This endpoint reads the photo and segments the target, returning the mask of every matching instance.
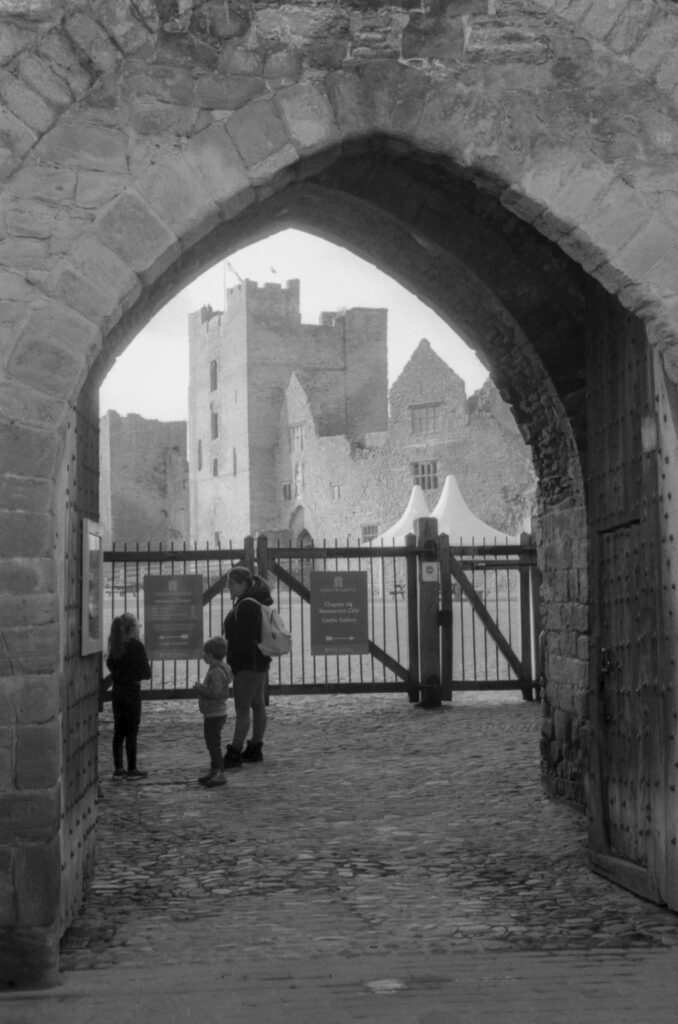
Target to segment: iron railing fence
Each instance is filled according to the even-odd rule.
[[[247,537],[242,547],[122,545],[104,553],[104,630],[107,637],[113,618],[126,610],[134,613],[144,627],[144,576],[198,574],[203,580],[203,637],[220,634],[231,603],[225,583],[229,569],[237,563],[260,569],[268,579],[274,599],[293,634],[292,654],[273,660],[269,676],[270,693],[412,691],[411,666],[417,665],[417,564],[422,553],[413,542],[403,546],[333,544],[310,548],[293,548]],[[534,573],[536,560],[534,546],[449,545],[449,560],[441,554],[439,608],[443,677],[450,679],[452,690],[523,689],[534,673],[537,626],[537,603]],[[363,571],[367,574],[369,651],[360,655],[311,655],[310,581],[312,571]],[[192,698],[191,687],[206,671],[199,658],[181,661],[153,661],[151,682],[144,686],[143,699]]]

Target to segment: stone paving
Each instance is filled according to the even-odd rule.
[[[206,767],[201,718],[193,701],[144,705],[140,737],[140,766],[150,771],[144,782],[112,782],[110,768],[111,706],[101,715],[101,792],[96,879],[86,905],[62,941],[62,969],[66,972],[197,965],[254,957],[287,964],[293,974],[318,958],[415,957],[419,962],[435,959],[438,971],[460,954],[588,952],[623,956],[678,947],[678,915],[637,898],[589,872],[585,817],[544,797],[539,780],[538,749],[541,707],[511,694],[463,694],[441,710],[423,711],[399,695],[272,697],[264,763],[228,773],[227,786],[206,792],[194,782]]]

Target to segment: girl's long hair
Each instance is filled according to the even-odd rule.
[[[136,617],[129,612],[125,612],[113,620],[108,640],[108,654],[114,660],[120,660],[125,652],[125,648],[132,636],[132,627],[136,626]]]

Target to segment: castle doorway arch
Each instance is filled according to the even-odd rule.
[[[36,55],[44,75],[30,78],[37,99],[5,111],[0,388],[2,399],[2,574],[4,599],[2,669],[12,696],[1,710],[12,737],[11,785],[6,793],[11,908],[0,934],[3,984],[44,983],[55,977],[58,935],[76,911],[93,864],[97,663],[79,650],[81,523],[98,507],[96,389],[116,355],[171,295],[216,260],[284,224],[314,231],[367,257],[419,295],[482,354],[534,453],[540,484],[540,528],[549,657],[543,766],[551,789],[594,810],[593,846],[610,874],[619,859],[630,867],[618,878],[677,908],[675,741],[669,725],[677,701],[674,661],[676,426],[678,246],[666,162],[678,137],[678,118],[647,49],[646,29],[654,31],[655,54],[675,38],[676,13],[661,12],[616,42],[601,63],[594,1],[582,27],[527,6],[510,32],[500,18],[410,16],[381,11],[399,43],[373,54],[359,18],[347,19],[332,54],[302,32],[300,47],[271,45],[271,25],[260,20],[222,30],[197,18],[118,22],[119,11],[83,18],[32,10],[22,29],[19,4],[6,52],[9,74],[22,77]],[[621,669],[621,637],[602,638],[617,580],[637,548],[649,554],[656,578],[643,581],[642,623],[634,626],[647,654],[632,664],[648,701],[620,714],[629,681]],[[602,776],[625,761],[638,714],[656,755],[646,765],[652,784],[650,824],[636,817],[610,823],[616,804],[628,798],[640,808],[642,793],[611,791]],[[654,125],[660,115],[662,128],[630,136],[628,124]],[[608,404],[600,381],[616,381]],[[627,145],[609,145],[618,126]],[[596,757],[584,764],[588,734]]]

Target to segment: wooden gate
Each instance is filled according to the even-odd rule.
[[[422,686],[435,675],[443,699],[451,699],[454,690],[520,690],[527,699],[537,690],[533,671],[536,634],[535,549],[530,542],[512,547],[451,547],[446,536],[435,540],[436,581],[434,586],[421,583],[420,562],[431,557],[431,544],[425,549],[412,535],[401,548],[369,545],[295,548],[269,545],[265,537],[247,538],[242,548],[116,550],[104,552],[107,619],[129,609],[143,622],[143,588],[145,575],[199,574],[203,579],[204,636],[219,634],[231,603],[226,592],[227,573],[234,564],[244,563],[268,578],[276,603],[294,635],[292,654],[273,661],[269,675],[270,693],[357,692],[405,692],[411,701],[420,700]],[[368,651],[359,655],[315,655],[311,653],[311,572],[364,571],[367,578]],[[152,683],[143,689],[143,699],[193,698],[192,685],[205,669],[198,660],[154,662]]]
[[[589,308],[596,311],[589,325],[587,369],[588,389],[588,499],[591,548],[591,741],[590,760],[591,860],[596,871],[645,897],[660,902],[665,823],[666,725],[658,668],[660,577],[657,447],[651,359],[642,324],[602,293],[597,293]]]

